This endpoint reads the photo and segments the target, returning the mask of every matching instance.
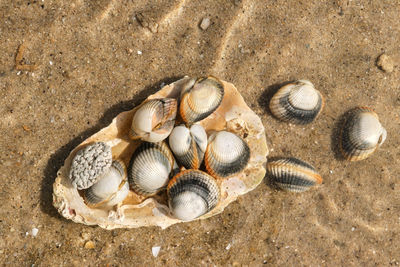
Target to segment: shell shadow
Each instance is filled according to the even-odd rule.
[[[258,100],[259,105],[271,115],[272,115],[271,111],[269,107],[269,104],[274,94],[282,87],[290,83],[294,82],[294,80],[290,80],[292,81],[287,81],[282,83],[278,83],[268,86],[262,93]]]
[[[344,161],[346,160],[343,155],[340,148],[340,140],[341,130],[348,116],[353,110],[354,109],[350,109],[343,114],[335,121],[331,134],[331,149],[334,155],[334,158],[339,161]]]
[[[66,144],[53,153],[50,157],[44,170],[44,177],[41,184],[40,203],[41,211],[53,217],[65,220],[53,206],[52,202],[53,184],[57,176],[57,172],[63,165],[65,160],[73,149],[83,141],[106,126],[110,124],[114,117],[116,117],[121,112],[130,110],[139,104],[151,94],[157,92],[162,84],[169,84],[183,77],[182,76],[176,77],[169,77],[161,80],[151,85],[146,87],[137,94],[133,96],[131,100],[123,101],[114,105],[104,112],[103,116],[100,119],[94,126],[82,132]]]

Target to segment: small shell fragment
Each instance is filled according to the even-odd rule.
[[[372,110],[366,107],[357,107],[349,112],[345,122],[342,127],[340,139],[340,146],[343,156],[350,161],[355,161],[362,160],[368,157],[380,146],[384,143],[387,133],[379,121],[378,115]]]
[[[72,162],[70,171],[69,176],[73,186],[79,190],[86,189],[93,185],[95,183],[108,171],[111,166],[112,162],[112,154],[110,146],[103,142],[96,142],[85,147],[77,152]]]
[[[322,178],[317,172],[314,167],[307,163],[303,161],[296,158],[281,158],[283,159],[272,160],[267,163],[267,176],[278,186],[283,190],[294,192],[303,192],[310,189],[314,185],[322,183]]]
[[[208,140],[208,144],[205,155],[205,166],[208,172],[213,176],[217,178],[227,178],[243,170],[246,166],[250,158],[250,150],[246,142],[238,136],[228,131],[222,131],[218,132],[211,134]]]
[[[169,206],[175,218],[185,221],[190,221],[212,210],[218,203],[220,196],[219,188],[214,178],[204,172],[197,170],[186,170],[175,175],[168,184],[167,193],[169,201]]]
[[[288,84],[279,89],[277,93],[272,98],[270,102],[270,110],[274,116],[283,121],[299,124],[307,124],[313,122],[320,113],[324,104],[324,100],[320,92],[314,88],[313,84],[306,80],[300,80],[296,82]]]

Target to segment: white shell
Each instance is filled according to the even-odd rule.
[[[383,144],[386,139],[387,133],[379,121],[378,115],[370,109],[365,107],[359,107],[350,111],[347,119],[342,128],[340,140],[341,151],[345,158],[351,161],[356,161],[364,159],[370,156],[377,148]]]
[[[300,81],[283,86],[272,98],[270,104],[270,109],[273,115],[279,119],[297,124],[308,124],[315,120],[323,108],[324,102],[323,98],[319,91],[315,89],[312,83],[306,80],[298,80]]]
[[[198,169],[203,161],[204,155],[207,145],[207,135],[203,127],[198,124],[194,124],[189,129],[183,125],[178,126],[174,128],[169,137],[169,145],[177,160],[177,161],[187,169]]]

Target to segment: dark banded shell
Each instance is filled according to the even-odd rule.
[[[106,173],[106,174],[101,177],[98,182],[86,190],[85,190],[84,194],[85,200],[88,205],[93,207],[100,206],[104,204],[108,206],[113,206],[121,202],[125,199],[129,192],[129,186],[127,182],[127,173],[125,164],[121,161],[117,160],[118,161],[113,161],[112,165]]]
[[[204,172],[197,170],[186,170],[175,175],[169,183],[167,189],[167,193],[169,206],[172,213],[175,218],[185,221],[189,221],[199,217],[211,211],[218,203],[220,196],[219,188],[214,178]]]
[[[219,132],[215,132],[211,134],[208,140],[208,144],[205,155],[205,166],[208,173],[217,178],[227,178],[243,170],[246,166],[250,158],[250,150],[246,142],[240,137],[228,131],[221,131]]]
[[[322,183],[322,178],[317,172],[314,167],[307,163],[303,161],[296,158],[283,158],[275,160],[268,161],[267,166],[267,176],[278,186],[282,189],[287,191],[296,192],[301,192],[305,191],[309,189],[314,185]]]
[[[201,78],[195,82],[192,87],[188,86],[185,87],[181,94],[180,106],[179,109],[180,115],[184,122],[188,125],[190,125],[207,117],[217,109],[221,103],[224,95],[224,87],[221,81],[214,77],[209,77],[205,78]]]
[[[176,158],[179,163],[187,169],[199,169],[200,166],[204,158],[205,151],[207,146],[207,135],[203,127],[199,124],[194,124],[189,129],[183,125],[178,126],[174,128],[169,137],[169,143],[170,147]]]
[[[145,196],[149,196],[155,194],[165,188],[168,183],[169,179],[173,173],[174,168],[177,167],[172,153],[165,142],[153,143],[143,142],[135,151],[132,156],[129,164],[128,175],[129,184],[134,191],[139,194]]]
[[[144,141],[151,142],[159,142],[167,138],[174,126],[177,110],[177,100],[173,98],[164,98],[160,99],[155,99],[149,100],[143,103],[135,112],[133,116],[132,123],[129,135],[132,139],[140,139]]]
[[[349,112],[341,131],[340,142],[341,152],[346,159],[350,161],[355,161],[362,160],[368,157],[385,141],[387,133],[379,121],[378,115],[372,110],[366,107],[357,107]]]
[[[314,88],[313,84],[306,80],[300,80],[296,82],[288,84],[279,89],[277,93],[272,98],[270,102],[270,110],[274,116],[283,121],[290,122],[296,124],[307,124],[313,122],[322,110],[324,104],[324,100],[320,92]]]

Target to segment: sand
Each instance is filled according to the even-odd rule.
[[[1,103],[0,176],[3,183],[0,193],[0,263],[13,266],[151,266],[240,265],[301,266],[350,266],[399,265],[400,259],[400,169],[399,165],[400,95],[400,4],[396,1],[236,1],[83,1],[17,1],[5,0],[0,3],[0,85]],[[276,190],[266,182],[233,203],[221,214],[206,220],[175,225],[165,230],[156,227],[110,231],[78,224],[63,219],[52,206],[52,186],[56,173],[71,150],[90,135],[109,124],[118,113],[132,108],[163,85],[186,75],[203,76],[210,74],[235,84],[247,103],[262,119],[272,156],[296,156],[314,165],[325,179],[322,185],[302,194],[292,194]],[[337,153],[336,144],[337,127],[343,114],[349,109],[359,105],[371,107],[377,112],[388,133],[387,141],[372,157],[360,162],[344,162]],[[312,124],[305,126],[288,125],[273,118],[268,108],[268,100],[281,85],[295,79],[309,79],[325,95],[326,105],[320,117]],[[378,57],[383,53],[392,60],[393,68],[377,66]],[[204,30],[199,27],[204,18],[210,18],[210,24]]]

